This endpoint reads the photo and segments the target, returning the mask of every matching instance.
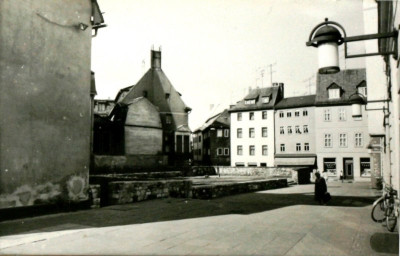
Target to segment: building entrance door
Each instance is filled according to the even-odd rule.
[[[351,158],[345,158],[343,159],[344,175],[344,179],[353,179],[354,177],[353,159]]]

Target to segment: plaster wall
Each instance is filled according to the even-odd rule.
[[[91,113],[90,89],[90,68],[91,36],[90,20],[91,14],[91,0],[51,0],[1,0],[0,5],[0,78],[0,127],[0,208],[50,203],[55,200],[74,201],[84,200],[88,198],[87,194],[89,169]],[[83,31],[77,28],[79,23],[86,23],[90,27]]]
[[[276,149],[275,149],[277,154],[316,154],[315,135],[315,107],[301,107],[303,108],[285,109],[275,110],[275,127]],[[305,151],[304,147],[305,143],[309,143],[310,151]],[[296,146],[297,142],[301,144],[301,151],[296,151]],[[292,134],[288,134],[287,126],[291,126],[292,130]],[[297,126],[299,126],[301,132],[300,134],[296,133],[295,128]],[[285,150],[283,153],[280,149],[281,144],[285,144]],[[304,125],[308,125],[308,133],[304,133]],[[284,134],[280,134],[280,127],[284,127]],[[297,118],[295,115],[295,111],[299,111],[300,114]],[[284,118],[279,116],[280,112],[284,112]],[[307,112],[307,116],[302,115],[304,110],[308,111]],[[291,112],[291,117],[287,117],[287,112]]]
[[[339,106],[315,107],[316,132],[316,148],[318,168],[322,173],[323,167],[323,158],[336,158],[336,168],[337,172],[335,176],[340,177],[340,170],[344,170],[343,165],[343,161],[340,159],[347,158],[353,158],[354,178],[357,179],[360,177],[360,170],[359,157],[369,157],[367,146],[370,140],[368,129],[368,118],[367,111],[362,107],[362,120],[355,120],[352,116],[352,109],[351,104],[347,106]],[[347,146],[344,147],[340,147],[339,142],[339,134],[346,133],[347,135]],[[332,142],[332,147],[325,147],[324,142],[324,134],[331,134]],[[362,133],[362,146],[355,146],[355,133]],[[324,121],[324,109],[330,109],[331,113],[331,121]],[[346,121],[339,121],[339,110],[344,108],[346,115]]]
[[[242,112],[242,121],[238,121],[237,116],[238,113],[231,113],[231,135],[230,133],[231,141],[231,166],[235,166],[238,163],[244,163],[246,167],[250,163],[256,163],[258,167],[262,163],[266,163],[270,167],[274,166],[274,126],[274,110],[267,110],[267,119],[262,119],[262,110],[258,111],[251,111]],[[268,127],[268,137],[262,137],[262,127]],[[268,155],[262,155],[262,145],[268,145]],[[249,138],[249,128],[254,128],[255,132],[255,138]],[[249,155],[249,148],[251,145],[255,145],[255,155]],[[243,155],[237,155],[237,148],[240,144],[243,148]],[[237,138],[237,129],[242,127],[242,138]],[[249,120],[249,112],[254,112],[254,120]]]

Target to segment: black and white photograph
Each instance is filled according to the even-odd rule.
[[[373,256],[399,255],[400,171],[400,0],[0,0],[0,255],[170,255]]]

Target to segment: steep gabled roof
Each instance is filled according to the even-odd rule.
[[[306,96],[301,96],[285,98],[281,99],[275,106],[275,109],[284,109],[291,108],[304,107],[308,107],[315,106],[315,101],[316,95],[308,95]]]
[[[316,98],[315,102],[316,106],[335,105],[350,105],[351,101],[350,96],[357,92],[357,86],[361,83],[366,80],[366,73],[365,69],[346,69],[348,70],[343,70],[338,73],[334,74],[318,74],[317,81],[317,87]],[[337,84],[341,89],[341,94],[339,99],[329,99],[328,89],[333,83]]]
[[[280,91],[281,90],[279,86],[275,87],[257,88],[251,90],[248,95],[245,96],[243,100],[240,101],[229,110],[229,112],[236,112],[245,111],[256,110],[273,109],[278,97],[278,95]],[[268,103],[262,103],[262,97],[266,97],[269,95],[270,99]],[[256,103],[254,104],[245,104],[246,99],[247,100],[251,100],[252,99],[256,99]]]
[[[230,115],[227,109],[224,110],[224,111],[213,116],[208,119],[207,120],[203,125],[194,131],[195,132],[203,131],[210,127],[211,126],[216,124],[219,126],[230,126]]]

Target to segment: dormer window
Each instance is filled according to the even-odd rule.
[[[256,102],[256,100],[254,99],[248,99],[250,100],[245,100],[245,105],[249,105],[257,103]]]
[[[329,89],[329,99],[339,99],[340,97],[340,89]]]
[[[270,97],[269,96],[266,96],[262,97],[262,103],[266,103],[264,104],[269,103],[270,99]]]
[[[169,93],[165,93],[165,99],[169,99],[170,98],[170,94]]]
[[[367,95],[367,90],[366,83],[367,82],[363,81],[357,86],[357,91],[358,93],[363,95],[365,98]]]

